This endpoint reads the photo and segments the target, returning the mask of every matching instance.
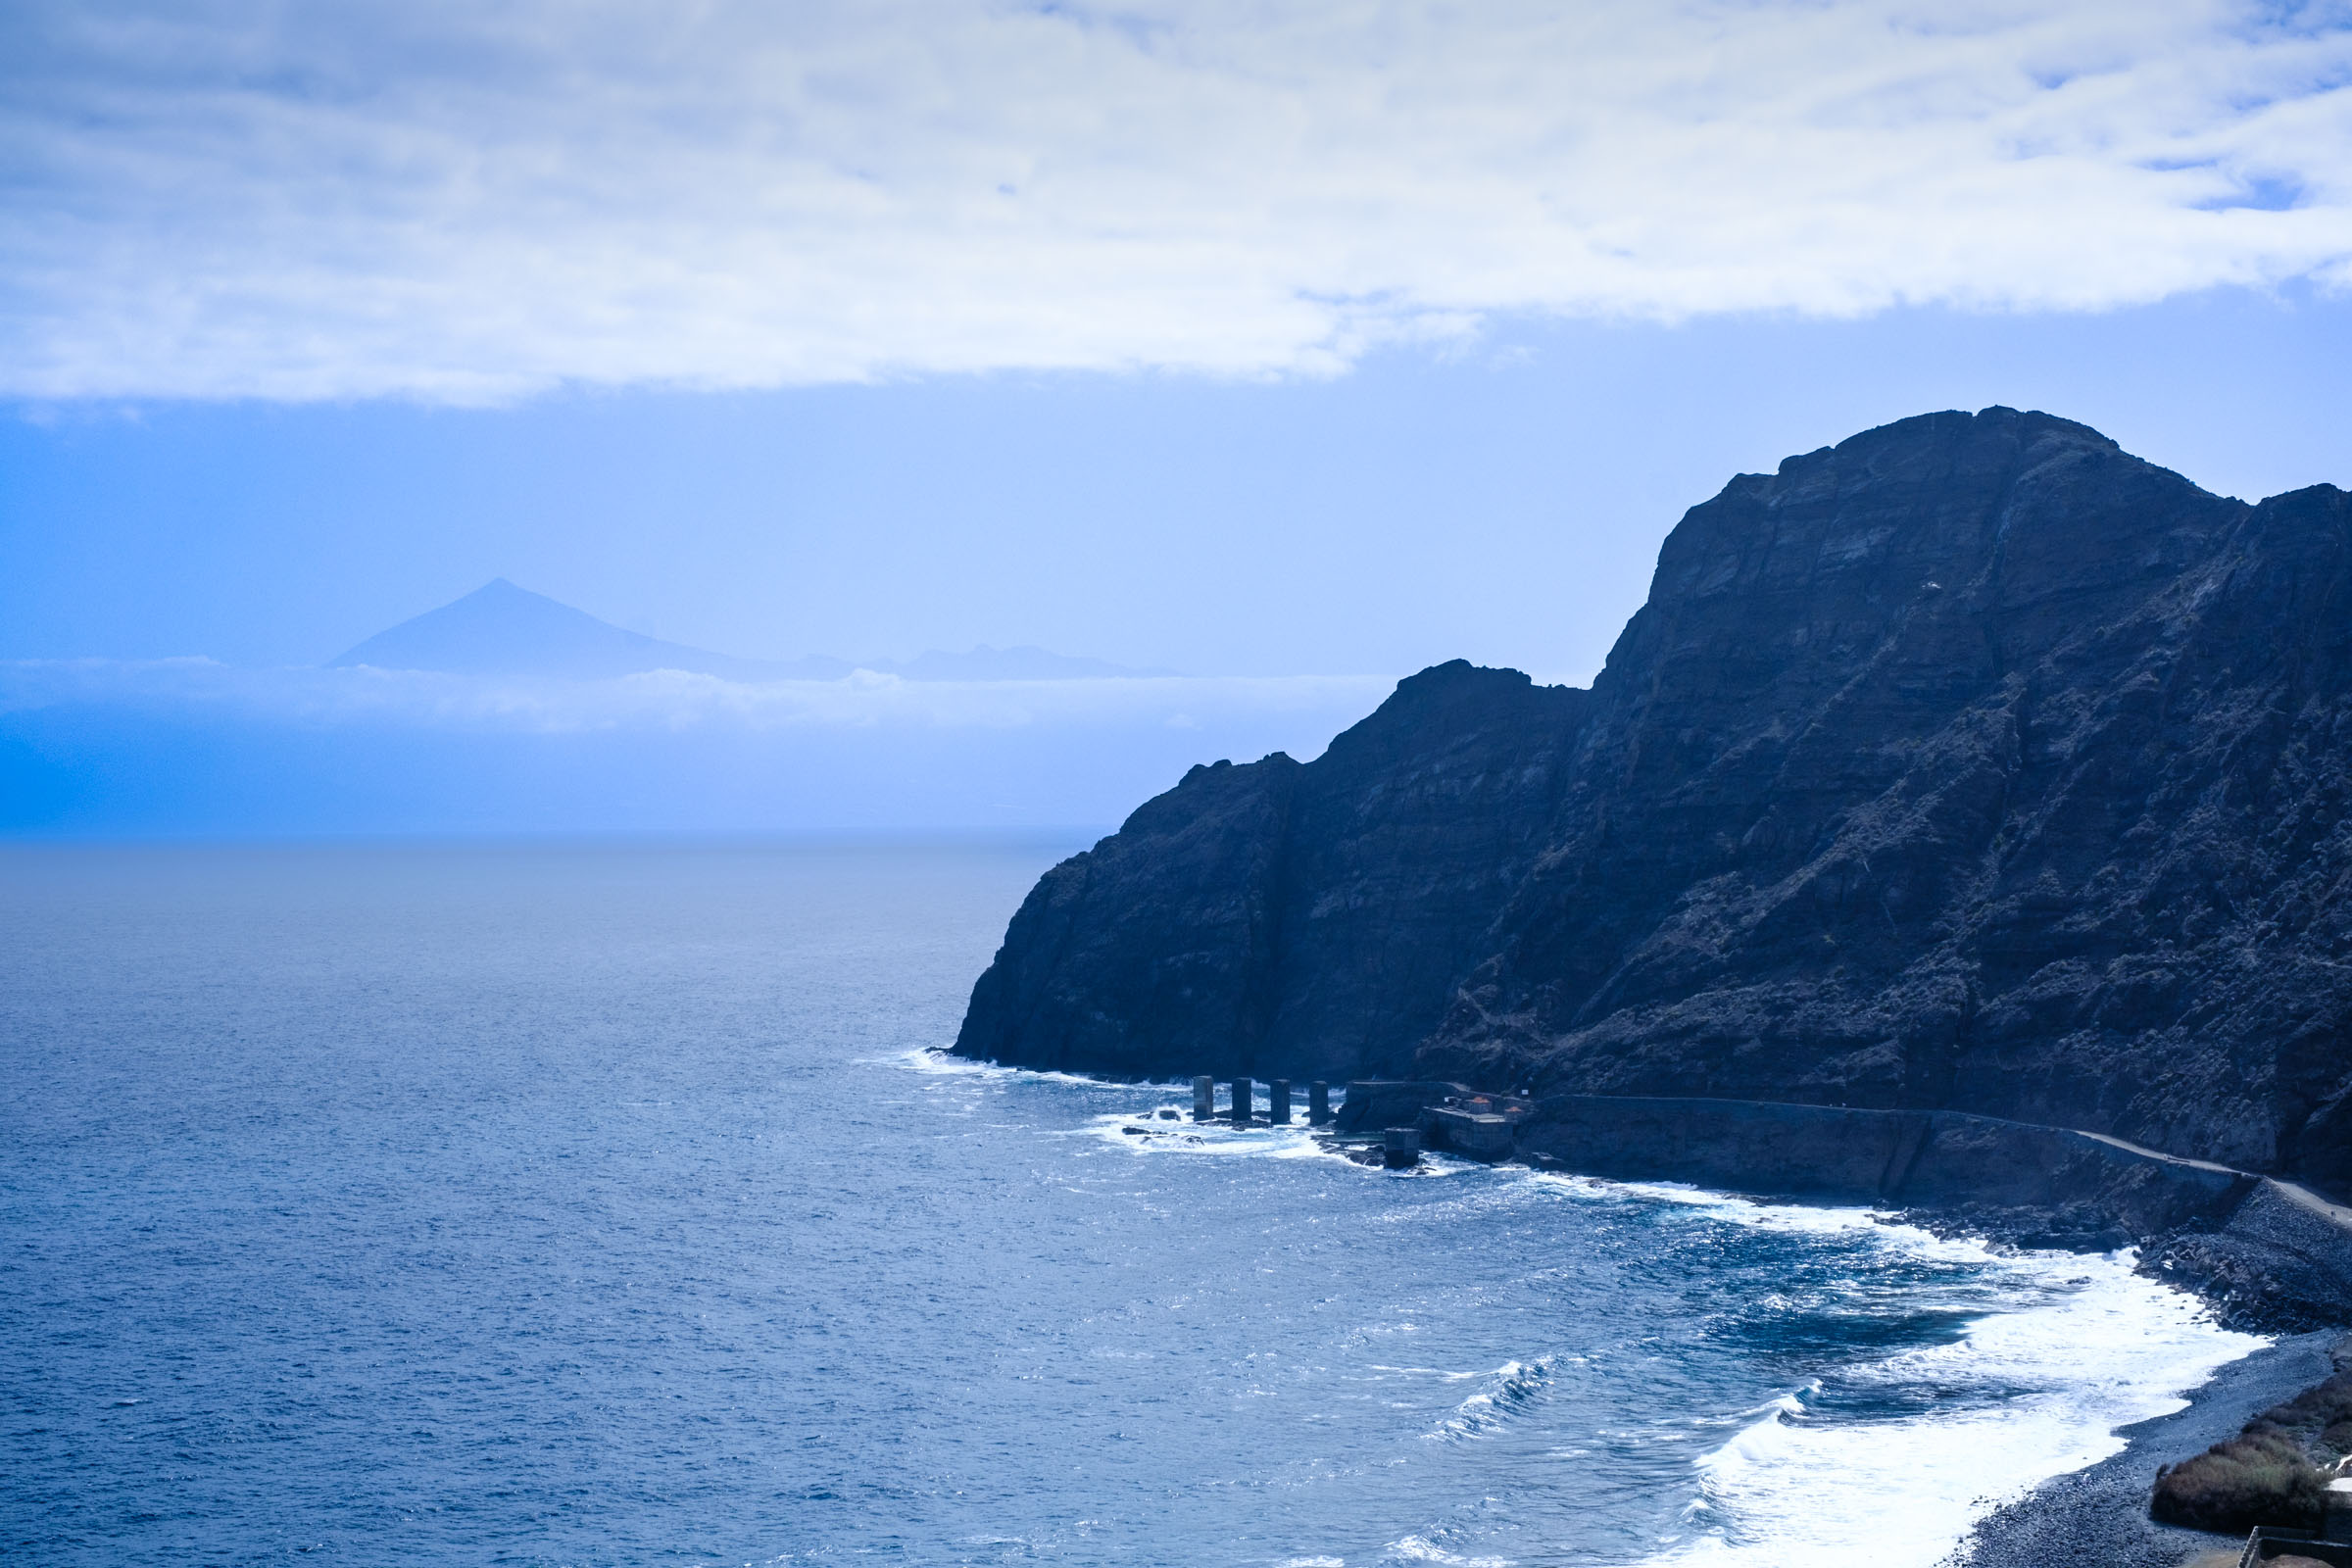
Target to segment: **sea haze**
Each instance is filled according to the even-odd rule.
[[[1002,832],[1115,821],[1204,756],[1253,758],[1281,749],[1307,758],[1386,697],[1391,682],[1371,676],[1186,677],[1017,646],[861,663],[820,656],[783,662],[740,659],[647,637],[501,579],[365,640],[323,667],[239,668],[208,659],[0,661],[0,834],[87,839],[627,832],[941,833],[982,827]]]
[[[364,667],[246,671],[203,660],[0,662],[0,833],[80,838],[687,832],[907,834],[1113,823],[1204,759],[1317,755],[1332,736],[1376,708],[1395,683],[1367,676],[932,680],[862,671],[838,680],[743,681],[677,669],[585,681]]]
[[[0,849],[0,1551],[54,1563],[650,1563],[1643,1564],[1934,1564],[1997,1496],[2117,1449],[2110,1427],[2177,1406],[2177,1394],[2254,1346],[2113,1258],[1997,1254],[1869,1216],[1447,1163],[1394,1176],[1322,1153],[1303,1132],[1201,1130],[1152,1114],[1190,1095],[975,1067],[937,1055],[1021,894],[1068,845],[1038,840],[921,846],[568,844]]]

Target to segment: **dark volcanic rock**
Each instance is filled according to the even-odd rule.
[[[1381,709],[1305,766],[1279,753],[1253,764],[1196,766],[1176,789],[1145,805],[1111,837],[1050,871],[1017,911],[996,962],[979,980],[956,1049],[964,1054],[1027,1065],[1141,1076],[1249,1073],[1337,1080],[1398,1068],[1442,1016],[1460,978],[1488,955],[1483,933],[1529,868],[1557,804],[1561,762],[1589,698],[1580,690],[1535,687],[1525,675],[1455,662],[1410,677]]]
[[[2110,1133],[2172,1152],[2352,1189],[2352,842],[2343,817],[2352,752],[2352,497],[2326,485],[2251,505],[2216,497],[2063,419],[2000,409],[1916,417],[1735,480],[1667,538],[1651,591],[1589,694],[1454,663],[1422,673],[1317,760],[1201,769],[1039,884],[978,986],[957,1050],[1005,1061],[1131,1074],[1404,1075],[1582,1094],[1715,1097],[1886,1108],[1942,1108]]]
[[[2213,1304],[2218,1318],[2228,1326],[2265,1333],[2296,1333],[2344,1322],[2352,1313],[2352,1250],[2343,1225],[2270,1183],[2264,1183],[2219,1231],[2192,1222],[2151,1239],[2140,1271],[2197,1291]]]

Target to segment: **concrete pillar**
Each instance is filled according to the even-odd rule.
[[[1198,1122],[1205,1122],[1214,1119],[1214,1081],[1211,1076],[1201,1075],[1194,1078],[1194,1119]]]
[[[1309,1124],[1318,1126],[1328,1123],[1331,1119],[1329,1101],[1329,1086],[1327,1081],[1312,1081],[1309,1087]]]
[[[2322,1537],[2331,1543],[2352,1543],[2352,1477],[2340,1477],[2329,1482],[2326,1494]]]
[[[1234,1125],[1248,1125],[1253,1118],[1254,1081],[1248,1077],[1237,1077],[1232,1082],[1230,1114]]]
[[[1289,1080],[1277,1079],[1271,1081],[1269,1088],[1270,1110],[1268,1120],[1275,1125],[1289,1125],[1292,1119],[1291,1099],[1291,1085]]]
[[[1417,1127],[1392,1127],[1384,1130],[1384,1161],[1389,1168],[1409,1168],[1417,1165],[1419,1158],[1420,1136]]]

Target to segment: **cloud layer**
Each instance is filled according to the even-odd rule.
[[[603,680],[560,680],[354,667],[247,669],[198,657],[150,661],[0,661],[0,714],[114,709],[187,722],[542,735],[607,732],[849,730],[956,731],[1048,728],[1107,731],[1144,725],[1190,731],[1239,720],[1292,724],[1301,732],[1293,746],[1302,758],[1316,754],[1332,732],[1376,708],[1396,684],[1383,676],[1161,677],[928,682],[861,669],[841,680],[742,681],[665,669]]]
[[[1113,823],[1200,762],[1288,751],[1304,760],[1381,703],[1394,683],[1378,677],[1156,678],[928,683],[863,673],[839,681],[741,683],[670,670],[597,681],[548,681],[355,668],[252,670],[192,660],[0,662],[0,832],[97,836],[419,832],[922,830]]]
[[[2352,6],[2206,0],[1588,0],[1588,4],[1151,1],[1113,11],[927,0],[664,5],[605,0],[355,0],[334,6],[27,0],[0,22],[0,125],[12,171],[0,243],[0,393],[22,397],[511,398],[560,384],[750,387],[995,368],[1166,368],[1239,374],[1331,370],[1379,342],[1458,335],[1503,311],[1677,318],[1754,309],[1850,316],[1904,303],[2095,310],[2222,283],[2352,279]]]

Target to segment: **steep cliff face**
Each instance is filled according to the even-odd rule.
[[[1735,481],[1687,515],[1665,543],[1651,592],[1589,694],[1452,664],[1421,675],[1316,761],[1201,770],[1039,886],[977,990],[957,1050],[1010,1061],[1134,1073],[1251,1069],[1307,1077],[1388,1070],[1582,1093],[1712,1096],[1886,1107],[1951,1108],[2111,1133],[2171,1151],[2352,1188],[2352,497],[2325,486],[2251,505],[2215,497],[2069,421],[1999,409],[1912,418]]]
[[[1050,871],[1017,911],[996,961],[978,982],[956,1050],[963,1054],[1035,1066],[1132,1075],[1250,1072],[1336,1079],[1400,1070],[1444,1014],[1461,978],[1493,951],[1482,940],[1496,911],[1528,873],[1558,800],[1562,761],[1589,699],[1581,690],[1534,687],[1526,675],[1454,663],[1421,672],[1308,765],[1278,753],[1256,763],[1195,767],[1175,789],[1140,808],[1115,835]]]

